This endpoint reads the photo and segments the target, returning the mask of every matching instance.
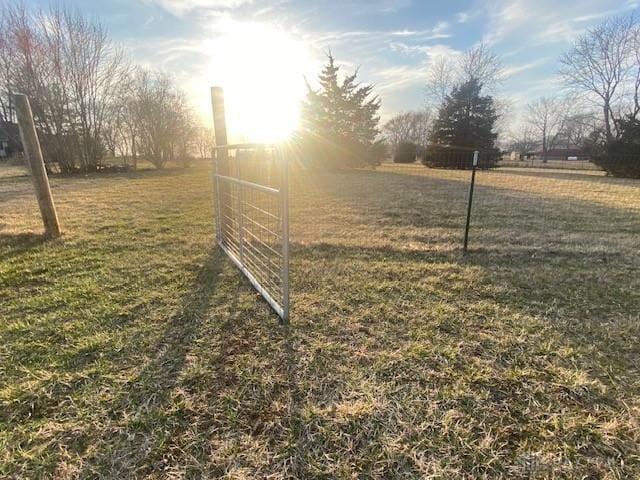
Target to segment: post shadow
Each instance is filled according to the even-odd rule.
[[[0,232],[0,248],[2,249],[7,248],[9,256],[26,252],[39,247],[48,242],[44,234],[40,233],[32,232],[16,233]]]

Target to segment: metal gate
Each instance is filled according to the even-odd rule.
[[[285,323],[289,317],[289,246],[288,171],[287,158],[281,149],[272,145],[252,144],[240,144],[215,147],[214,177],[217,243],[282,319]]]

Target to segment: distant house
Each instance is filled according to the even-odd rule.
[[[591,159],[591,157],[588,153],[581,149],[577,148],[555,148],[547,150],[547,160],[574,160],[587,161]],[[541,159],[545,157],[542,152],[536,153],[536,157]]]
[[[535,152],[530,152],[512,151],[510,155],[510,160],[515,161],[531,160],[536,156]]]
[[[5,122],[0,124],[0,159],[9,157],[19,152],[22,152],[22,144],[20,139],[19,128],[17,124]]]

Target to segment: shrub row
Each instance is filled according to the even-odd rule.
[[[640,179],[640,155],[624,154],[623,155],[617,154],[606,153],[599,155],[594,155],[592,162],[597,165],[605,171],[609,175],[617,177]]]
[[[471,169],[473,165],[474,150],[457,147],[435,146],[429,146],[421,151],[420,147],[410,142],[400,142],[396,148],[393,159],[394,163],[414,163],[418,157],[425,166],[432,168],[459,169]],[[495,167],[500,155],[497,149],[485,151],[479,152],[478,164],[478,168],[486,169]]]

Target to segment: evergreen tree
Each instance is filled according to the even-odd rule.
[[[440,109],[431,134],[431,145],[426,151],[422,162],[429,166],[459,168],[469,168],[471,164],[471,152],[478,149],[481,153],[481,167],[491,167],[498,157],[500,151],[494,146],[498,135],[494,131],[494,126],[497,119],[493,98],[489,96],[481,96],[482,86],[477,79],[473,78],[458,86],[446,97]]]
[[[367,163],[378,164],[381,150],[377,143],[380,101],[378,97],[373,95],[373,85],[361,85],[356,79],[358,72],[348,75],[340,83],[339,76],[340,67],[336,66],[332,55],[328,53],[328,61],[319,76],[319,89],[315,90],[308,86],[307,98],[303,105],[302,116],[302,139],[306,155],[319,165],[330,168],[356,167]]]
[[[640,120],[631,116],[618,120],[619,138],[610,141],[599,148],[592,147],[593,157],[593,162],[607,172],[607,174],[618,177],[635,178],[640,178]]]

